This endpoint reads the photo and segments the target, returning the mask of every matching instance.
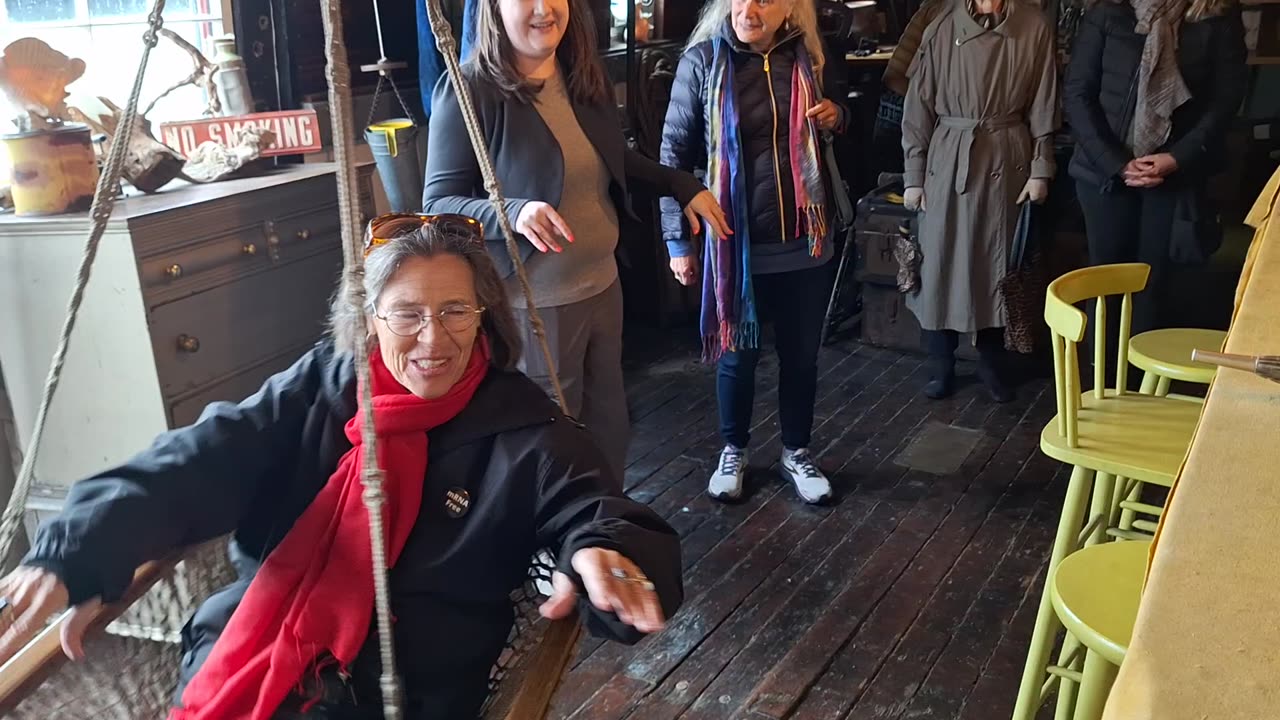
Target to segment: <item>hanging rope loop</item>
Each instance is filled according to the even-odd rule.
[[[53,399],[60,382],[71,339],[98,250],[116,200],[125,157],[134,125],[149,57],[158,40],[158,34],[163,24],[164,0],[156,0],[148,17],[148,26],[143,36],[144,46],[128,101],[118,123],[103,171],[99,177],[89,214],[91,223],[64,321],[46,379],[19,474],[0,520],[0,560],[8,561],[34,480],[35,467]]]

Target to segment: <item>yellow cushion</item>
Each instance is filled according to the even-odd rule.
[[[1059,565],[1050,582],[1051,598],[1055,611],[1067,629],[1086,647],[1117,667],[1122,663],[1131,638],[1140,600],[1150,543],[1143,541],[1120,541],[1091,546],[1066,556]]]
[[[1044,453],[1061,462],[1115,475],[1171,487],[1191,440],[1203,405],[1182,400],[1147,396],[1130,393],[1120,396],[1108,389],[1106,399],[1098,400],[1091,392],[1083,394],[1078,419],[1079,448],[1068,448],[1065,436],[1059,435],[1056,416],[1042,431],[1041,448]]]

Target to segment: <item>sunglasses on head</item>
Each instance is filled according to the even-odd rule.
[[[364,256],[366,257],[377,247],[406,234],[428,226],[435,226],[446,232],[459,234],[477,242],[483,242],[483,224],[474,218],[458,214],[435,214],[392,213],[379,216],[371,220],[366,226],[364,236]]]

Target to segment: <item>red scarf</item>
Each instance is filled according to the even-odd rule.
[[[345,426],[345,435],[354,445],[340,460],[332,476],[265,561],[204,664],[183,692],[181,708],[173,708],[168,720],[267,720],[293,691],[300,688],[304,673],[316,671],[316,663],[330,655],[344,669],[354,660],[370,629],[374,600],[368,515],[362,500],[361,470],[364,456],[361,433],[362,409]],[[378,350],[371,354],[370,367],[379,463],[384,472],[384,529],[387,539],[387,564],[393,567],[419,515],[428,456],[426,432],[454,418],[468,404],[487,372],[490,355],[484,338],[477,340],[464,376],[442,397],[424,401],[404,388],[385,366]]]

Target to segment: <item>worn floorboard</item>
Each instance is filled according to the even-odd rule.
[[[932,402],[920,393],[929,373],[922,358],[842,340],[823,349],[811,449],[833,481],[838,497],[829,507],[806,506],[776,471],[782,447],[777,407],[779,365],[773,352],[763,352],[757,373],[747,494],[740,503],[719,504],[704,493],[720,449],[714,368],[698,363],[696,345],[669,337],[628,338],[641,352],[627,361],[627,397],[634,429],[625,482],[628,493],[669,521],[682,538],[686,601],[665,631],[630,647],[586,637],[554,701],[551,717],[575,720],[779,719],[805,720],[1001,720],[1011,712],[1067,475],[1038,451],[1039,432],[1054,413],[1052,388],[1041,382],[1022,386],[1014,404],[994,406],[976,383],[964,383],[954,397]],[[925,428],[943,424],[965,429],[977,440],[962,462],[931,462],[917,454],[911,468],[894,460]]]

